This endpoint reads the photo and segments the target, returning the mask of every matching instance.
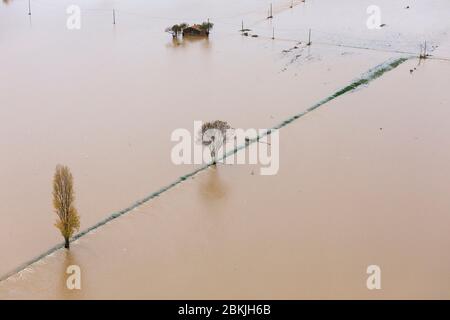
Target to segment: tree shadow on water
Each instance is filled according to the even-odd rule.
[[[167,47],[176,49],[179,48],[186,48],[192,45],[198,45],[202,48],[205,49],[209,49],[211,45],[211,44],[208,37],[192,36],[186,36],[181,38],[175,37],[172,38],[171,42],[167,44]]]
[[[219,169],[217,166],[212,166],[205,171],[205,176],[202,176],[200,180],[199,191],[200,196],[204,203],[211,205],[216,205],[221,203],[227,198],[228,190],[228,185],[222,180],[220,176]]]
[[[61,255],[60,277],[58,289],[59,293],[58,296],[64,299],[83,299],[84,295],[84,290],[86,290],[86,280],[84,271],[83,267],[79,264],[79,260],[75,251],[73,250],[64,250]],[[67,273],[69,266],[75,266],[79,267],[81,278],[80,276],[81,284],[81,289],[69,289],[68,284],[68,279],[72,276],[74,276],[74,271],[69,269],[70,273]]]

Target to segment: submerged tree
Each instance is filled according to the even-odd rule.
[[[202,145],[208,147],[209,149],[213,164],[216,164],[216,158],[220,150],[223,146],[231,137],[230,131],[231,127],[228,123],[224,121],[217,120],[213,122],[207,122],[203,124],[199,133],[199,140]]]
[[[80,219],[77,211],[74,205],[75,195],[73,184],[73,177],[68,167],[67,166],[57,165],[53,180],[53,204],[55,211],[58,216],[58,220],[56,221],[55,225],[60,231],[65,241],[65,248],[70,249],[70,239],[77,230],[78,232],[80,225]]]
[[[214,24],[208,21],[209,22],[203,22],[203,23],[199,25],[199,28],[203,30],[208,32],[213,28]]]
[[[174,38],[178,36],[188,25],[187,23],[182,23],[180,24],[176,24],[172,26],[166,28],[165,31],[169,33],[171,33]]]

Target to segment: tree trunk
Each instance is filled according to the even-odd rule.
[[[66,249],[70,249],[70,243],[69,238],[65,238],[65,247]]]

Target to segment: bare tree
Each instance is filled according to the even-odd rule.
[[[203,146],[207,146],[209,149],[213,164],[216,164],[216,158],[220,150],[226,142],[230,139],[232,135],[230,132],[232,128],[228,123],[224,121],[217,120],[213,122],[207,122],[203,124],[199,133],[198,132],[200,142]]]
[[[65,241],[65,248],[70,249],[70,239],[77,230],[78,232],[80,225],[80,219],[77,211],[74,205],[75,195],[73,184],[73,177],[68,167],[66,166],[58,165],[56,168],[53,180],[53,205],[58,218],[55,225],[60,231]]]

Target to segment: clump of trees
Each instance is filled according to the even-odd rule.
[[[179,33],[180,35],[184,29],[189,26],[187,23],[183,23],[179,24],[176,24],[172,26],[166,28],[165,31],[171,34],[172,34],[173,38],[178,37]]]
[[[80,227],[80,218],[74,204],[75,198],[73,179],[70,169],[66,166],[58,165],[56,168],[53,180],[53,205],[58,218],[55,225],[60,231],[65,241],[65,248],[70,249],[70,239]]]
[[[232,136],[231,127],[227,122],[219,120],[215,120],[217,121],[203,123],[201,128],[198,134],[199,135],[198,139],[202,145],[208,147],[210,152],[211,158],[214,165],[216,164],[216,158],[220,150],[229,140]]]
[[[202,24],[198,25],[199,28],[204,31],[208,31],[208,32],[213,28],[214,24],[208,21],[209,22],[203,22]]]
[[[175,38],[182,34],[184,29],[191,27],[197,28],[207,34],[213,28],[214,24],[208,21],[200,24],[196,24],[192,25],[192,26],[186,23],[182,23],[173,25],[166,28],[165,31],[166,32],[170,33]]]

